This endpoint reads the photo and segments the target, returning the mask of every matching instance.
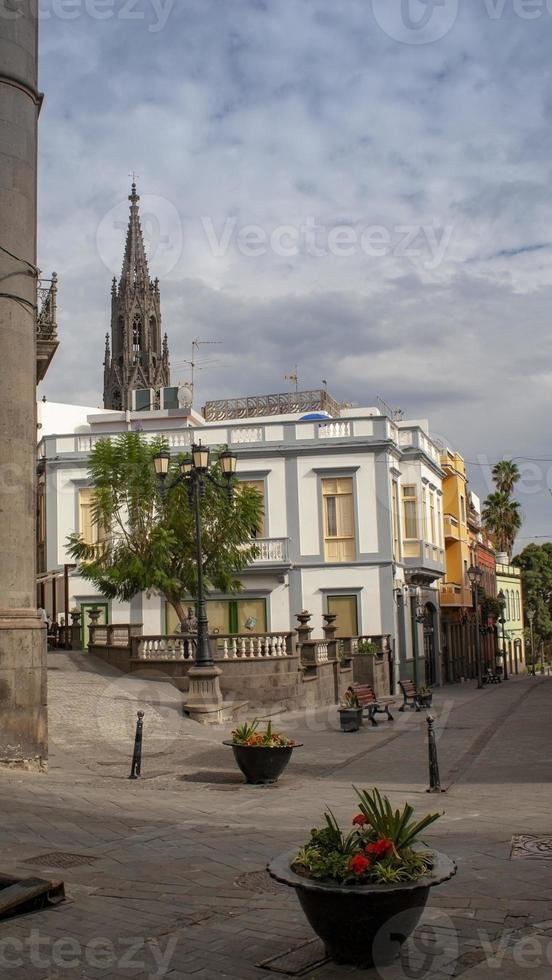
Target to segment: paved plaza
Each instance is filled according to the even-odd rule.
[[[446,688],[437,694],[434,705],[442,783],[447,793],[429,797],[425,715],[408,711],[354,734],[339,733],[335,708],[284,717],[278,724],[305,745],[296,751],[280,783],[272,787],[247,787],[234,765],[231,750],[221,744],[229,728],[203,728],[181,717],[181,696],[170,684],[123,676],[83,653],[50,653],[49,658],[51,756],[48,775],[1,771],[0,872],[64,879],[68,901],[57,906],[3,922],[0,926],[0,976],[25,980],[68,978],[171,978],[266,980],[296,976],[327,980],[352,976],[393,980],[452,977],[548,978],[552,976],[552,849],[552,791],[552,681],[547,678],[519,678],[477,692],[473,684]],[[398,964],[372,972],[329,964],[305,919],[293,892],[271,881],[264,871],[268,859],[303,842],[327,805],[347,824],[356,809],[351,785],[381,787],[397,804],[409,800],[420,813],[442,808],[446,814],[431,831],[430,841],[458,861],[458,876],[432,892],[426,914]],[[145,710],[143,778],[128,781],[136,712]],[[551,839],[534,843],[532,835]]]

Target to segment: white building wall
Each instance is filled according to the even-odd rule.
[[[303,568],[301,573],[304,606],[312,615],[312,622],[316,633],[320,635],[323,614],[326,610],[325,600],[328,594],[343,594],[347,593],[359,595],[358,611],[359,615],[359,630],[362,635],[379,634],[383,633],[381,610],[379,566],[367,567],[335,566],[320,568]]]

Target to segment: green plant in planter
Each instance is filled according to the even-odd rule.
[[[294,747],[296,743],[284,734],[274,731],[272,727],[272,723],[269,719],[265,732],[258,732],[257,730],[260,723],[258,719],[255,719],[251,722],[245,722],[237,726],[232,732],[232,743],[236,745],[275,748]]]
[[[388,798],[381,795],[378,789],[360,791],[355,788],[359,801],[359,813],[352,819],[353,829],[347,833],[343,832],[331,810],[324,814],[325,826],[312,829],[310,839],[298,852],[292,865],[292,870],[299,875],[329,882],[367,884],[391,884],[414,881],[428,873],[432,867],[432,854],[415,848],[424,830],[441,817],[439,813],[429,814],[420,820],[415,821],[413,808],[407,803],[401,810],[393,809]]]
[[[433,692],[431,688],[426,686],[421,686],[416,689],[416,696],[424,698],[431,696]]]
[[[377,645],[373,642],[368,640],[359,640],[357,646],[357,652],[360,654],[377,655],[378,651]]]
[[[340,704],[340,708],[347,709],[349,710],[354,709],[358,710],[361,706],[357,695],[353,688],[349,687],[344,693]]]

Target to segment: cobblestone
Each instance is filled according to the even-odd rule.
[[[273,975],[257,965],[314,938],[292,891],[266,895],[235,883],[243,874],[263,871],[270,857],[301,842],[327,805],[347,821],[354,806],[351,784],[378,785],[398,803],[408,798],[418,810],[445,809],[445,816],[435,827],[431,842],[458,860],[459,875],[434,893],[410,950],[412,970],[404,963],[385,969],[382,980],[438,980],[456,974],[468,980],[526,978],[519,944],[529,936],[539,943],[531,976],[548,980],[552,972],[546,923],[552,916],[549,862],[510,860],[511,838],[518,833],[544,834],[549,828],[552,760],[543,748],[550,742],[549,679],[518,679],[477,692],[467,685],[439,692],[434,699],[442,780],[448,791],[440,798],[426,796],[427,764],[424,715],[398,715],[391,734],[382,727],[342,737],[333,710],[286,716],[281,724],[303,742],[279,785],[261,790],[238,783],[231,754],[220,744],[227,730],[201,728],[182,717],[179,692],[161,680],[151,690],[141,678],[123,677],[84,654],[53,654],[50,681],[52,758],[48,775],[0,772],[0,870],[32,875],[34,866],[22,862],[47,852],[60,851],[94,856],[95,863],[52,872],[64,877],[69,901],[59,907],[0,923],[0,962],[0,973],[16,980],[128,977],[261,980]],[[138,709],[145,710],[144,779],[129,782],[134,720]],[[375,978],[378,974],[327,963],[309,973],[310,980],[337,980],[351,976]],[[63,940],[72,940],[75,965],[59,964]],[[497,969],[489,960],[497,949],[505,964]],[[219,773],[227,774],[233,788],[212,779]],[[422,939],[426,945],[416,961],[415,950]],[[200,773],[205,782],[182,778]]]

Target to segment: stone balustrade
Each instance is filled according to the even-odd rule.
[[[193,661],[195,656],[196,640],[194,636],[149,636],[134,638],[132,645],[133,659],[148,661]]]
[[[352,432],[352,425],[350,421],[333,421],[326,424],[319,425],[318,430],[318,436],[320,439],[343,438],[347,438],[351,436]]]
[[[291,655],[291,633],[279,633],[277,634],[261,634],[245,636],[217,636],[212,638],[222,650],[222,660],[279,658]]]
[[[89,632],[89,646],[104,647],[130,648],[132,639],[142,633],[142,624],[114,624],[110,625],[90,625]]]
[[[285,563],[289,561],[289,552],[288,543],[289,539],[285,538],[256,538],[254,544],[257,546],[258,552],[256,556],[253,560],[253,564],[266,563]]]

